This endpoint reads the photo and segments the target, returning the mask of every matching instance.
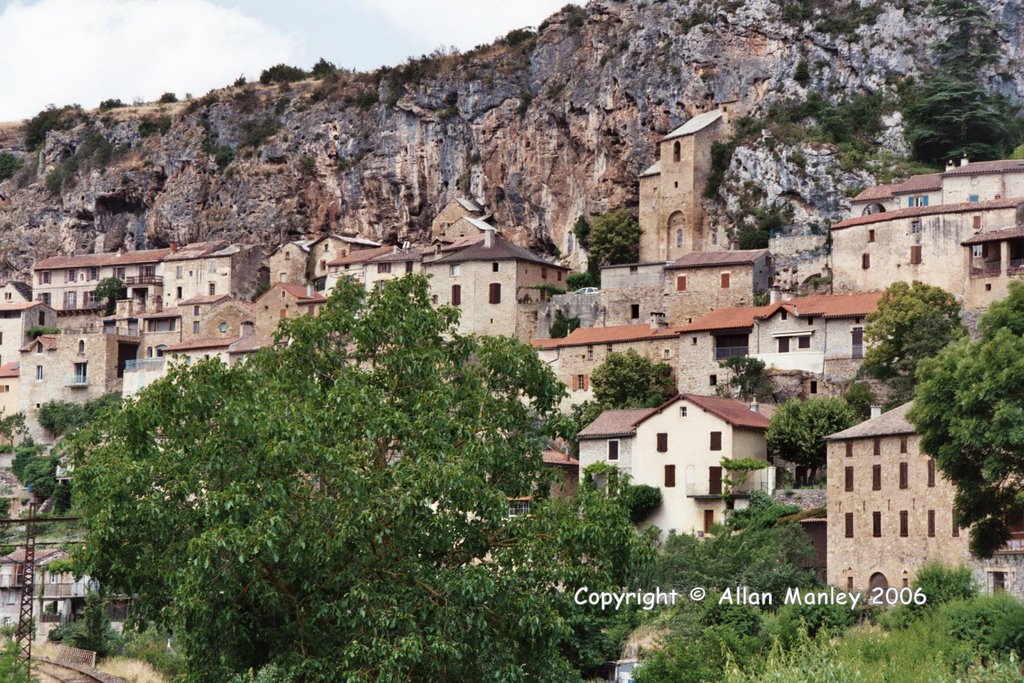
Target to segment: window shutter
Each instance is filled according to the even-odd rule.
[[[572,377],[571,390],[575,392],[576,391],[578,390],[577,380],[577,376],[573,375]]]
[[[730,273],[721,273],[721,288],[726,289],[730,287]]]
[[[610,440],[608,443],[608,460],[617,460],[619,456],[619,440]]]
[[[849,466],[845,467],[845,491],[850,492],[854,491],[854,468]]]
[[[846,457],[852,457],[853,453],[853,441],[847,441],[845,445]]]
[[[452,285],[451,292],[451,304],[455,306],[461,305],[461,285]]]
[[[853,538],[854,534],[854,522],[853,513],[845,513],[845,538]]]
[[[662,453],[667,452],[668,448],[668,433],[657,433],[657,451]]]
[[[870,255],[865,253],[866,254],[862,254],[862,269],[870,269]]]
[[[928,472],[927,487],[935,487],[935,463],[934,459],[928,459]]]
[[[489,286],[489,304],[501,304],[501,283],[491,283]]]
[[[904,489],[908,488],[909,480],[908,463],[902,461],[899,465],[899,488]]]
[[[881,490],[881,465],[873,465],[872,470],[872,490],[876,491]]]
[[[664,485],[666,488],[675,486],[675,465],[665,465],[664,472]]]
[[[715,431],[710,433],[710,451],[722,451],[722,432]]]
[[[927,532],[929,537],[935,537],[935,510],[928,510],[927,515],[927,520],[928,528]]]
[[[686,291],[687,280],[686,276],[677,276],[677,282],[676,280],[677,287],[677,291]]]

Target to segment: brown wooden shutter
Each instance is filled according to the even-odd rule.
[[[872,470],[872,490],[881,490],[881,465],[873,465]]]
[[[668,433],[657,433],[657,451],[662,453],[667,452],[668,448]]]
[[[664,485],[666,488],[675,486],[675,465],[665,465],[664,470]]]
[[[848,440],[845,444],[846,457],[852,457],[853,453],[853,442]]]
[[[873,455],[881,455],[881,438],[874,438],[873,443]]]
[[[453,306],[457,306],[461,305],[461,285],[452,285],[451,290],[451,303]]]
[[[908,437],[904,435],[900,437],[900,453],[908,453]]]
[[[935,487],[935,463],[934,459],[928,459],[928,480],[927,487]]]
[[[902,537],[908,537],[909,533],[909,515],[908,511],[900,511],[900,526],[899,535]]]
[[[677,291],[685,291],[687,284],[687,280],[686,276],[677,276],[676,284],[677,286]]]
[[[853,513],[845,513],[845,538],[854,538],[854,518]]]
[[[854,490],[854,468],[848,465],[845,469],[845,491],[850,492]]]
[[[870,255],[865,253],[866,254],[862,254],[862,269],[870,269]]]
[[[910,247],[910,264],[920,264],[922,261],[922,247],[919,245],[915,245]]]
[[[491,283],[489,286],[489,304],[501,304],[501,283]]]
[[[617,460],[619,456],[619,440],[608,440],[608,460]]]
[[[909,480],[908,463],[902,461],[899,465],[899,489],[907,489],[909,485]]]
[[[777,341],[778,345],[778,353],[788,353],[790,349],[790,337],[779,337]]]
[[[710,451],[722,451],[722,432],[715,431],[710,433]]]
[[[927,516],[928,532],[928,537],[935,537],[935,510],[928,510]]]
[[[881,516],[881,512],[876,511],[872,513],[872,528],[874,537],[881,537],[882,533]]]
[[[725,289],[730,288],[730,279],[731,281],[730,273],[721,273],[721,288]]]

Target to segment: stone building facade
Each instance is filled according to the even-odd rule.
[[[431,237],[454,236],[466,236],[455,234],[462,231],[465,226],[461,226],[453,232],[452,228],[462,219],[467,217],[486,220],[483,209],[475,202],[469,199],[457,197],[450,200],[433,219],[431,225]]]
[[[424,250],[413,248],[400,249],[396,247],[392,252],[375,257],[366,262],[363,280],[365,286],[368,291],[386,282],[403,276],[407,274],[419,274],[423,272],[422,264],[424,256]]]
[[[462,312],[459,323],[460,331],[465,334],[512,336],[528,344],[537,334],[539,306],[548,299],[552,288],[564,288],[568,269],[548,261],[495,235],[493,231],[485,231],[481,239],[468,246],[423,264],[423,272],[429,276],[433,303],[459,307]]]
[[[597,462],[613,465],[631,477],[632,483],[649,485],[661,490],[662,502],[649,519],[649,523],[659,528],[663,537],[673,531],[701,536],[713,532],[712,526],[723,522],[726,510],[744,508],[751,491],[760,490],[770,493],[774,488],[774,469],[768,465],[764,434],[769,424],[768,417],[733,399],[685,394],[674,398],[657,408],[605,411],[579,433],[581,470]],[[723,459],[746,459],[765,461],[765,468],[750,473],[746,480],[730,487]]]
[[[0,367],[0,417],[6,417],[21,410],[20,391],[20,360],[7,362]]]
[[[711,143],[728,135],[734,104],[722,104],[718,109],[696,115],[684,124],[660,140],[660,159],[643,172],[639,177],[640,191],[639,225],[642,231],[639,258],[640,262],[670,261],[693,251],[703,251],[718,245],[718,236],[710,233],[700,201],[711,169]]]
[[[277,248],[269,258],[270,281],[301,285],[313,284],[315,291],[324,291],[327,287],[327,280],[330,273],[330,262],[347,256],[352,252],[381,247],[380,243],[353,235],[342,235],[328,234],[316,239],[298,240],[286,243]]]
[[[957,523],[953,509],[955,486],[939,472],[933,460],[920,450],[920,437],[905,416],[912,405],[908,403],[827,438],[828,487],[828,582],[845,589],[865,591],[877,587],[910,587],[921,565],[935,561],[954,566],[964,564],[971,568],[982,590],[1007,590],[1024,597],[1024,528],[1006,548],[987,561],[974,558],[969,551],[969,533]]]
[[[55,327],[57,323],[57,315],[53,308],[41,302],[33,301],[14,301],[0,303],[0,365],[20,359],[20,348],[30,341],[29,331],[34,327]]]
[[[175,250],[163,259],[162,266],[164,281],[164,307],[177,306],[181,301],[203,296],[226,294],[234,298],[249,299],[255,294],[263,255],[256,245],[244,246],[209,243],[200,243],[200,245],[191,245],[181,250]]]
[[[312,286],[301,286],[277,282],[254,302],[256,331],[258,335],[273,336],[280,320],[306,315],[317,315],[326,301],[326,296],[312,291]]]

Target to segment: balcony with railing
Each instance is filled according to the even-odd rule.
[[[970,269],[970,278],[991,277],[996,277],[1000,275],[1002,270],[1002,266],[1001,261],[988,261],[972,263]]]
[[[125,372],[134,371],[141,372],[149,370],[158,370],[162,368],[166,361],[166,357],[158,357],[156,358],[130,359],[125,362]]]
[[[145,274],[143,275],[129,276],[124,279],[124,285],[128,286],[153,285],[162,286],[164,277],[155,275]]]
[[[730,358],[744,356],[748,355],[749,351],[749,346],[716,346],[714,350],[714,360],[724,360]]]
[[[65,386],[72,388],[84,388],[89,385],[89,381],[87,375],[76,375],[65,377]]]
[[[688,481],[686,485],[686,496],[692,498],[720,498],[724,497],[739,498],[745,498],[755,491],[762,491],[770,494],[775,486],[776,477],[775,472],[776,468],[765,463],[765,467],[759,470],[749,471],[743,473],[721,470],[722,478],[713,478],[709,476],[700,481]],[[727,480],[734,480],[731,484]]]
[[[1020,274],[1024,271],[1024,258],[1010,258],[1007,270],[1007,275],[1012,276]]]

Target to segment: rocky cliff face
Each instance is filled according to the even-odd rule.
[[[741,108],[757,116],[769,102],[817,91],[827,94],[881,90],[920,70],[938,28],[918,9],[889,4],[827,3],[809,14],[804,2],[671,0],[648,2],[591,2],[585,10],[566,8],[533,32],[513,32],[506,39],[462,55],[438,55],[372,74],[343,74],[290,84],[232,86],[185,103],[69,114],[67,129],[51,131],[39,152],[25,151],[18,126],[0,126],[0,149],[24,156],[26,169],[0,186],[0,243],[4,269],[24,272],[33,259],[61,251],[110,250],[214,238],[261,244],[269,249],[287,239],[347,228],[385,241],[427,238],[431,216],[450,198],[461,193],[477,198],[507,232],[576,263],[580,255],[568,253],[566,236],[577,216],[637,204],[637,173],[654,159],[658,137],[718,101],[739,99]],[[709,206],[718,221],[730,222],[744,186],[760,185],[759,203],[791,202],[795,221],[813,222],[841,215],[847,187],[874,181],[869,175],[841,170],[829,148],[781,149],[761,139],[737,149],[719,197]],[[1024,74],[1013,69],[1021,50],[1019,33],[1006,34],[1006,68],[990,75],[993,85],[1016,97],[1024,90]],[[1016,32],[1021,9],[1017,0],[995,0],[992,10]],[[900,121],[893,117],[881,142],[900,150]],[[804,75],[793,75],[802,59],[809,67]]]

